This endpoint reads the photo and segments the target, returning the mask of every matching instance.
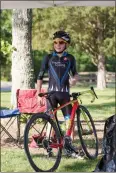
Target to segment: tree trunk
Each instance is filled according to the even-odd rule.
[[[105,64],[105,59],[104,54],[103,56],[102,54],[98,56],[98,68],[97,81],[97,88],[102,90],[102,89],[106,88],[106,77]]]
[[[31,42],[32,40],[31,36],[32,26],[32,13],[31,9],[15,9],[14,11],[13,9],[12,24],[12,45],[14,48],[14,50],[12,54],[12,69],[11,73],[12,77],[12,86],[11,103],[13,107],[16,107],[16,90],[19,89],[27,89],[34,88],[34,70],[32,56],[32,46]]]

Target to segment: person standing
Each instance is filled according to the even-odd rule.
[[[56,108],[58,103],[59,104],[61,105],[70,101],[70,95],[69,97],[70,91],[70,86],[74,86],[76,83],[78,79],[78,74],[76,68],[76,62],[75,57],[67,52],[66,50],[68,47],[71,41],[71,39],[68,33],[64,31],[58,31],[53,34],[53,49],[54,49],[52,53],[45,56],[42,62],[40,70],[38,75],[37,82],[37,88],[38,94],[41,93],[42,84],[43,82],[44,74],[47,70],[49,79],[48,88],[48,92],[54,91],[55,92],[51,95],[51,99],[53,107]],[[72,108],[71,105],[69,105],[64,108],[62,108],[62,110],[66,124],[66,128],[68,128],[70,116]],[[51,106],[49,102],[47,100],[47,109],[50,109]],[[39,104],[42,105],[42,101],[41,97],[38,97],[39,101]]]

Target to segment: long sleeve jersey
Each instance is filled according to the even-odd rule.
[[[45,72],[48,72],[49,81],[48,86],[48,91],[54,91],[69,92],[69,73],[73,73],[71,75],[73,76],[77,74],[78,74],[76,68],[76,62],[74,56],[71,55],[66,52],[63,53],[62,57],[59,57],[56,52],[51,53],[53,54],[47,54],[49,55],[45,56],[42,62],[39,74],[38,75],[38,80],[42,80]]]

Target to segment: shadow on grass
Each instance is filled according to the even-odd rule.
[[[102,109],[110,107],[115,107],[115,102],[111,102],[109,103],[104,103],[100,104],[102,103],[98,104],[100,105],[96,104],[91,105],[93,104],[85,106],[89,109],[90,108],[92,110],[97,109],[95,110],[100,109],[104,108]]]
[[[106,95],[102,95],[101,97],[101,95],[97,95],[99,101],[99,99],[102,99],[107,100],[115,98],[115,95],[109,95],[111,96]]]
[[[6,89],[1,89],[1,93],[11,93],[11,90],[6,90],[8,89],[4,90]]]
[[[64,172],[87,172],[94,171],[94,170],[99,159],[98,158],[94,160],[86,159],[85,161],[85,159],[81,161],[80,159],[78,162],[78,157],[76,163],[75,161],[70,163],[69,165],[69,163],[64,165],[65,166],[62,166],[61,170]]]
[[[5,110],[3,109],[8,110],[10,109],[7,107],[0,107],[0,110]]]
[[[17,140],[12,138],[7,137],[9,138],[4,139],[5,144],[12,144],[13,145],[17,143]]]
[[[85,172],[88,171],[86,172],[94,171],[95,168],[97,163],[99,160],[99,158],[98,158],[94,160],[86,159],[82,160],[78,160],[78,157],[75,163],[75,161],[70,163],[69,165],[69,163],[65,163],[64,167],[63,165],[61,169],[63,172]]]

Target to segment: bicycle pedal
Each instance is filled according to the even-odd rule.
[[[73,152],[77,154],[78,154],[78,151],[76,147],[72,145],[72,141],[70,137],[69,136],[65,136],[64,141],[64,148],[70,153],[71,152],[72,153]]]
[[[85,154],[83,150],[79,151],[79,156],[83,157],[84,155],[85,157]]]
[[[49,140],[45,138],[46,139],[43,139],[42,143],[44,148],[47,149],[49,148],[49,145],[50,141]]]
[[[48,158],[50,157],[53,157],[53,152],[48,152],[48,156],[47,154]]]
[[[77,148],[73,146],[70,146],[72,150],[75,154],[78,154],[79,152]]]

